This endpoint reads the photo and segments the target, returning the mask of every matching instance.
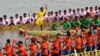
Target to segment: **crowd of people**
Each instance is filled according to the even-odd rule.
[[[50,37],[49,36],[45,34],[41,35],[42,39],[41,42],[39,39],[38,41],[38,36],[35,36],[29,39],[25,39],[27,40],[31,40],[31,41],[28,46],[26,46],[25,45],[22,41],[18,41],[18,43],[15,39],[13,43],[11,43],[10,39],[8,39],[6,44],[5,44],[4,48],[2,48],[4,52],[1,51],[0,54],[0,56],[2,56],[3,52],[6,56],[12,56],[16,55],[21,56],[27,56],[29,52],[29,56],[55,56],[66,55],[70,54],[75,53],[75,49],[77,53],[84,52],[92,51],[96,49],[96,50],[100,50],[100,27],[99,29],[100,23],[100,7],[96,6],[95,7],[95,8],[92,7],[88,8],[90,7],[81,8],[77,8],[77,10],[73,9],[65,10],[62,12],[61,10],[54,12],[53,11],[49,12],[46,15],[47,8],[46,6],[46,10],[42,7],[39,9],[41,10],[37,12],[39,13],[29,13],[31,14],[24,13],[23,16],[19,16],[18,14],[14,15],[16,16],[14,17],[11,16],[9,20],[5,14],[3,17],[0,17],[0,26],[12,25],[25,24],[30,24],[32,23],[40,26],[42,31],[43,24],[44,26],[43,22],[47,22],[52,23],[52,27],[50,27],[54,30],[58,30],[57,22],[63,21],[64,22],[60,24],[62,25],[64,30],[67,30],[66,34],[64,35],[57,34],[57,36],[55,36],[56,39],[49,40]],[[73,35],[71,34],[70,29],[73,29],[71,28],[75,28],[75,29],[77,33],[78,29],[81,29],[80,35],[77,34]],[[84,30],[89,28],[90,30],[90,32],[89,30],[86,34]],[[25,38],[27,37],[25,36],[24,36]],[[27,49],[26,47],[27,47],[29,48]],[[38,46],[39,45],[41,46]]]
[[[22,41],[17,40],[15,39],[11,41],[10,39],[7,39],[7,41],[4,46],[4,47],[0,49],[0,56],[6,55],[7,56],[16,56],[14,55],[23,56],[56,56],[67,55],[77,52],[75,53],[87,52],[95,50],[100,50],[100,35],[99,31],[100,33],[100,29],[99,27],[98,32],[97,34],[92,33],[92,31],[89,31],[87,34],[82,31],[81,35],[76,35],[78,34],[72,35],[69,31],[64,35],[62,35],[58,33],[55,37],[54,39],[50,40],[50,38],[51,38],[49,34],[45,34],[43,33],[42,32],[41,37],[43,39],[39,40],[40,37],[38,36],[33,36],[33,37],[26,35],[25,37],[26,41],[31,40],[27,43],[29,44],[26,44]],[[93,54],[89,54],[91,55],[95,55],[96,53],[95,51]]]
[[[28,23],[31,24],[31,23],[36,24],[40,26],[40,25],[45,25],[43,24],[44,20],[46,22],[52,23],[53,25],[52,25],[52,28],[55,30],[56,30],[57,27],[56,26],[55,22],[58,22],[58,21],[64,20],[64,21],[67,21],[70,22],[71,26],[73,26],[73,23],[71,23],[75,21],[76,22],[77,20],[74,19],[78,19],[79,21],[82,20],[82,24],[85,24],[83,23],[84,20],[82,20],[83,18],[90,18],[89,20],[91,20],[95,18],[95,15],[96,15],[96,19],[97,17],[100,17],[100,7],[96,6],[95,7],[90,7],[90,8],[89,7],[85,7],[85,8],[77,8],[77,9],[72,9],[70,8],[68,11],[67,10],[65,10],[63,12],[60,10],[55,12],[54,11],[47,12],[47,6],[46,9],[42,7],[40,8],[40,11],[37,12],[37,13],[29,13],[28,15],[27,13],[24,13],[23,16],[19,16],[18,14],[15,14],[15,17],[11,16],[10,19],[9,18],[8,19],[6,15],[3,15],[3,17],[0,17],[0,26],[4,26],[4,25],[18,25],[18,24],[28,24]],[[80,25],[81,23],[79,24],[79,22],[74,24],[79,24]],[[63,24],[63,25],[66,25],[66,23]],[[66,28],[66,26],[63,27]],[[87,21],[88,19],[86,19]],[[41,18],[39,19],[39,18]],[[41,19],[43,19],[41,20]],[[47,13],[46,12],[47,12]],[[42,21],[43,21],[43,22]],[[53,23],[54,23],[54,24]],[[69,24],[69,23],[68,24]]]

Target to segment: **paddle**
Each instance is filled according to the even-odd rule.
[[[87,56],[86,53],[86,41],[84,36],[84,32],[81,32],[82,37],[84,45],[84,52],[85,56]]]
[[[98,56],[97,51],[97,37],[93,36],[96,34],[97,34],[97,30],[92,29],[92,35],[94,40],[95,48],[95,55]]]
[[[75,48],[75,41],[72,37],[71,35],[72,45],[72,46],[74,49],[75,56],[77,56],[77,52]]]

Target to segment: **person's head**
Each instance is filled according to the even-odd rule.
[[[42,8],[41,6],[40,11],[43,12],[44,10],[43,6]]]
[[[71,35],[69,31],[67,33],[68,38],[69,37],[71,36]]]
[[[6,43],[10,43],[10,39],[8,39],[7,38]]]
[[[60,34],[59,32],[56,36],[56,39],[59,39],[60,35]]]
[[[33,38],[31,38],[31,43],[35,43],[35,39]]]
[[[85,9],[81,8],[81,12],[84,12],[84,10]]]
[[[100,11],[100,7],[98,7],[99,12]]]
[[[36,15],[36,13],[33,13],[33,17],[37,16]]]
[[[71,7],[69,10],[69,13],[73,12],[72,11]]]
[[[71,16],[69,16],[69,19],[73,19],[73,17]]]
[[[55,13],[52,11],[49,13],[52,15]]]
[[[98,6],[95,6],[95,10],[98,10]]]
[[[90,7],[90,11],[93,11],[93,7]]]
[[[18,45],[20,48],[23,44],[23,42],[22,41],[18,41]]]
[[[88,7],[85,7],[85,11],[88,11]]]
[[[65,10],[62,12],[65,14],[68,12]]]
[[[23,17],[26,17],[27,15],[27,13],[25,13],[24,12]]]
[[[8,17],[5,15],[3,15],[3,18],[6,19]]]
[[[64,18],[64,22],[67,22],[69,20],[66,18]]]
[[[78,16],[75,16],[75,20],[79,19],[78,18]]]
[[[48,40],[47,39],[46,37],[42,37],[42,41],[44,42]]]
[[[79,17],[82,19],[85,17],[81,16]]]
[[[76,11],[77,10],[73,9],[73,13],[76,13]]]
[[[61,10],[58,11],[59,15],[61,15]]]
[[[56,10],[55,15],[58,16],[58,12]]]
[[[21,16],[19,18],[22,22],[22,16]]]
[[[94,19],[98,19],[98,15],[96,15],[95,14]]]
[[[81,9],[77,8],[77,12],[80,12],[80,10]]]
[[[85,15],[86,18],[90,17],[90,13],[86,13],[86,17]]]
[[[1,18],[3,17],[0,17],[0,21],[1,23],[3,19]]]
[[[13,20],[13,16],[11,16],[10,19]]]
[[[52,13],[48,12],[48,16],[50,16],[50,14]]]
[[[18,14],[15,14],[15,18],[18,18]]]
[[[90,30],[88,33],[88,36],[91,36],[92,34],[92,32]]]

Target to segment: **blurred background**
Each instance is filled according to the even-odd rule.
[[[61,9],[62,10],[72,8],[83,8],[87,6],[97,6],[95,5],[100,6],[100,0],[0,0],[0,16],[4,15],[5,14],[9,16],[14,16],[17,12],[20,16],[21,15],[26,12],[26,13],[33,12],[37,12],[35,11],[39,10],[40,7],[45,5],[45,1],[47,3],[48,7],[48,11],[52,11],[50,10],[56,11]]]

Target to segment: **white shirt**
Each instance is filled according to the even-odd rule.
[[[4,25],[3,22],[0,22],[0,26],[3,26]]]
[[[79,16],[81,15],[81,12],[77,12],[76,15]]]
[[[64,15],[62,14],[57,16],[59,17],[60,18]]]
[[[63,13],[60,15],[59,13],[58,15],[61,20],[61,17],[63,17]]]
[[[76,15],[77,17],[77,13],[73,13],[72,16],[74,20]]]
[[[6,20],[4,18],[2,22],[4,26],[5,24],[6,26]]]
[[[58,16],[54,15],[55,18],[54,19],[56,20],[59,21],[60,18],[59,15]],[[55,19],[56,18],[56,19]]]
[[[99,12],[98,10],[97,15],[100,15],[100,11]]]
[[[30,18],[26,17],[22,19],[24,24],[28,21],[28,19]]]
[[[50,21],[53,22],[55,15],[51,15],[50,17]]]
[[[24,24],[24,22],[23,21],[19,21],[19,24]]]
[[[32,23],[34,23],[37,18],[38,17],[33,17],[31,18],[30,18],[29,22]]]
[[[69,16],[68,12],[67,14],[63,14],[63,19],[67,18],[67,20]]]
[[[14,21],[14,25],[18,25],[16,24],[20,21],[19,18],[15,18],[13,19]]]
[[[86,14],[86,12],[81,12],[80,14],[81,16],[85,16]]]
[[[67,13],[68,16],[72,16],[73,12],[69,13]]]
[[[85,9],[84,13],[85,11],[85,15],[90,12],[89,8],[87,11]]]
[[[51,21],[51,17],[47,15],[44,17],[45,22],[46,21]]]
[[[10,23],[10,19],[5,19],[7,20],[3,19],[3,23],[4,25],[9,25]],[[6,24],[6,23],[7,23],[8,24]]]
[[[96,10],[95,13],[95,15],[99,15],[99,10]]]

